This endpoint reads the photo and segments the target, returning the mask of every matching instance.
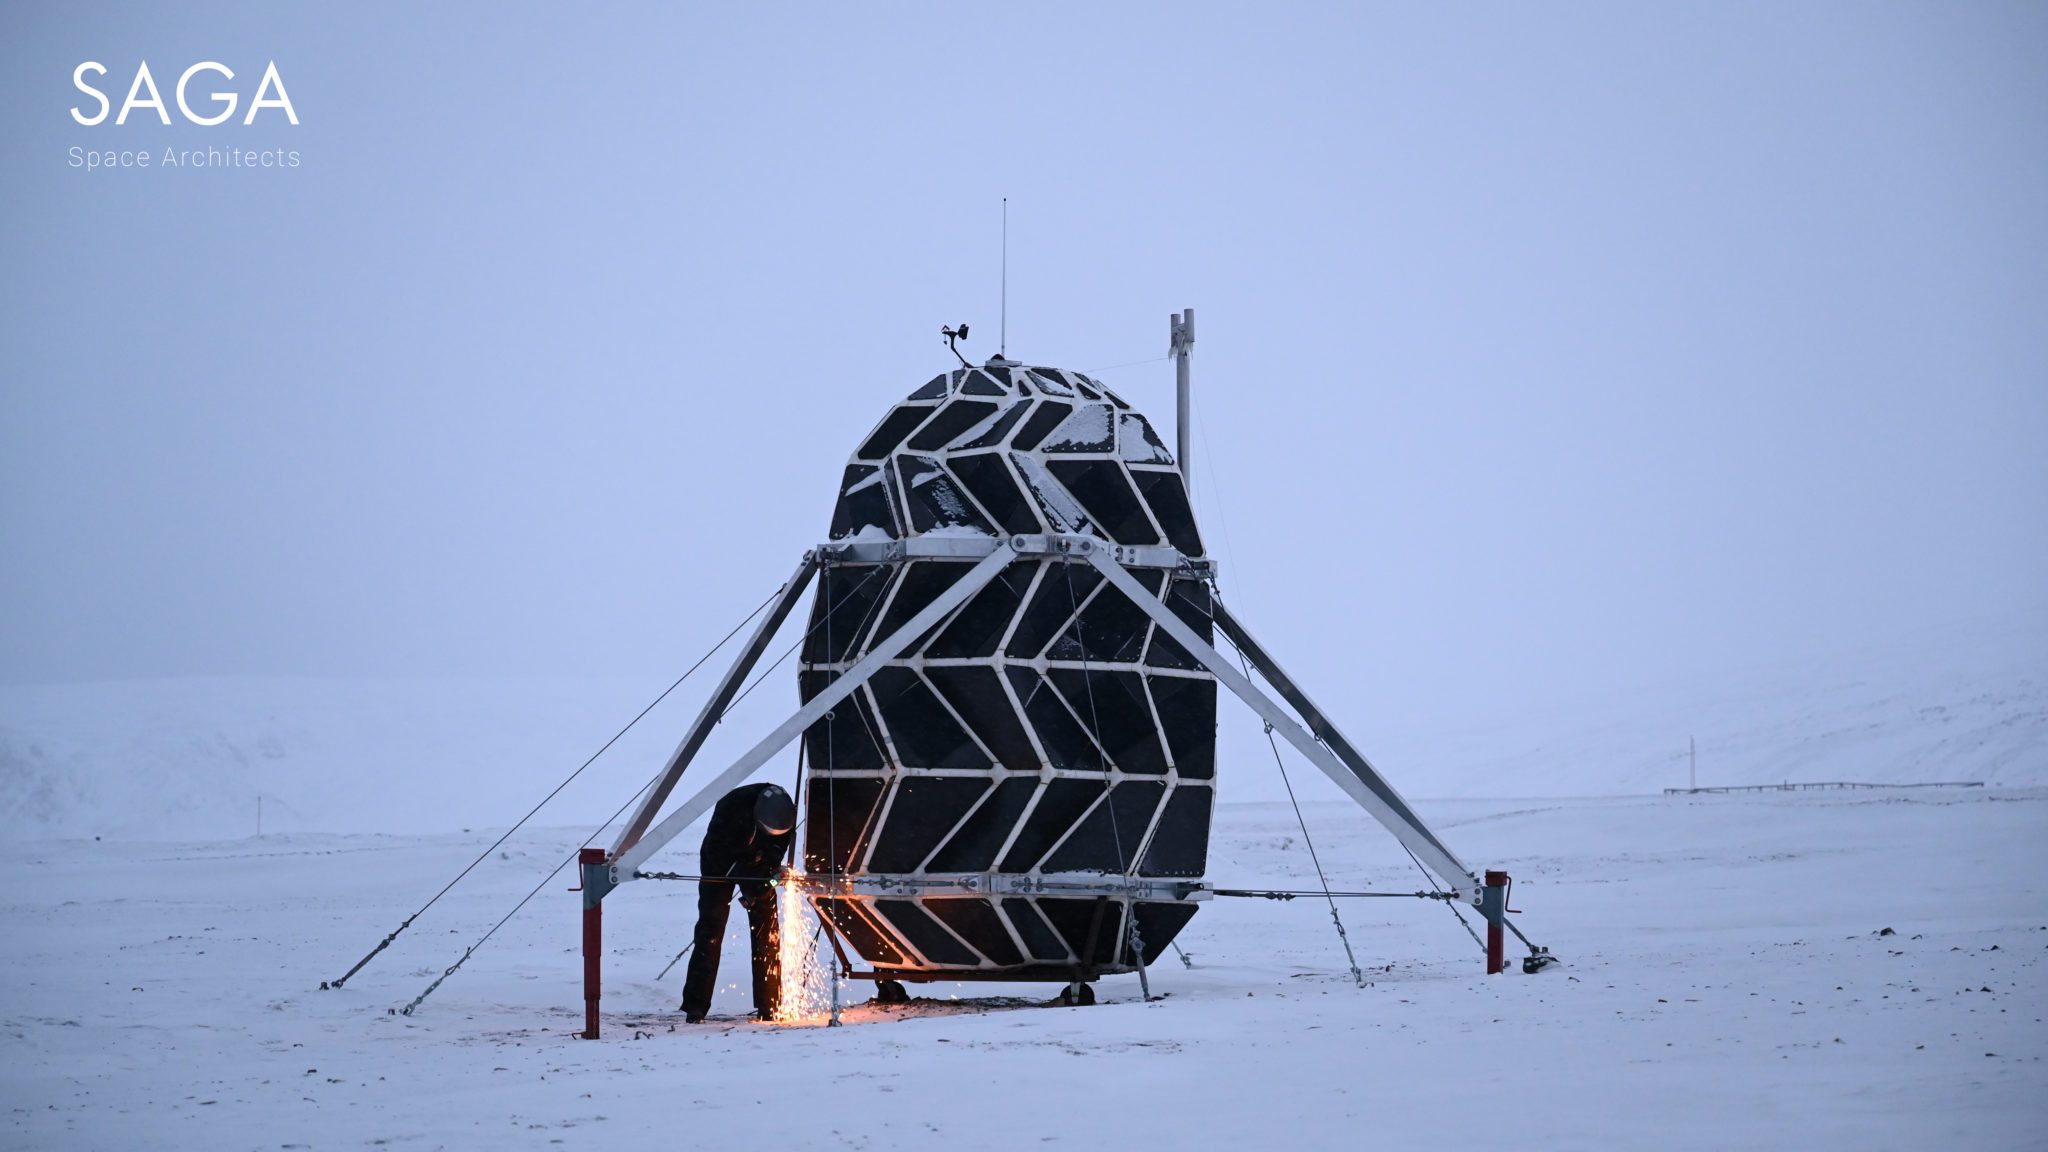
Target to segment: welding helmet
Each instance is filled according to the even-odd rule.
[[[789,794],[778,786],[770,785],[761,791],[756,800],[753,813],[755,823],[760,830],[771,836],[785,835],[792,830],[796,821],[796,807]]]

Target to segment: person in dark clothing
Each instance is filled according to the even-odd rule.
[[[757,1018],[768,1019],[774,1016],[780,997],[779,936],[776,897],[772,879],[780,873],[796,823],[796,807],[788,793],[773,783],[744,785],[727,793],[714,806],[700,851],[699,912],[681,1006],[688,1023],[700,1022],[709,1011],[716,982],[722,942],[735,889],[748,915],[752,939],[753,1001]]]

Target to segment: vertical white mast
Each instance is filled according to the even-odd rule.
[[[1192,498],[1191,440],[1190,354],[1194,338],[1193,309],[1188,307],[1178,316],[1170,314],[1170,355],[1176,359],[1177,403],[1177,461],[1189,493]]]
[[[999,358],[1007,359],[1006,349],[1007,343],[1007,197],[1003,197],[1002,205],[1000,297]]]

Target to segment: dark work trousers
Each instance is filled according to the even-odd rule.
[[[698,917],[681,1007],[688,1017],[708,1014],[716,984],[723,938],[727,927],[730,904],[737,890],[748,915],[752,945],[752,984],[754,1009],[764,1019],[772,1017],[778,1006],[780,993],[779,928],[774,887],[759,881],[701,880]]]

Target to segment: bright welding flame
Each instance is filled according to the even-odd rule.
[[[831,1003],[831,977],[819,955],[822,927],[802,891],[802,872],[794,868],[776,884],[779,934],[780,1000],[773,1022],[788,1025],[819,1023],[829,1019]]]

